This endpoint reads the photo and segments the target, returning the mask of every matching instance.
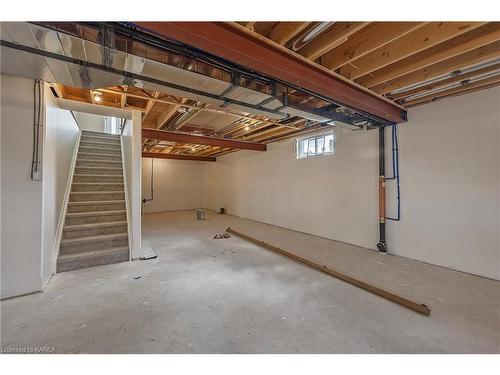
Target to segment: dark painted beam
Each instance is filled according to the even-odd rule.
[[[347,80],[331,71],[300,56],[234,23],[212,22],[136,22],[135,24],[144,30],[166,39],[177,41],[281,81],[327,98],[336,103],[389,121],[398,123],[406,121],[406,110],[400,106]]]
[[[147,158],[173,159],[180,160],[203,161],[215,162],[217,158],[213,157],[209,157],[192,155],[177,154],[174,154],[154,152],[142,152],[142,157]]]
[[[221,138],[183,133],[169,131],[165,131],[153,129],[143,128],[142,131],[142,137],[145,138],[171,142],[204,145],[215,146],[225,148],[260,151],[266,151],[266,145],[262,143],[243,141]]]

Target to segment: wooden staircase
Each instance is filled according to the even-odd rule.
[[[129,261],[128,232],[125,198],[120,135],[83,131],[80,142],[67,209],[57,264],[57,272],[62,272],[95,266],[120,262]]]

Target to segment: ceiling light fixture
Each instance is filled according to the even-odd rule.
[[[101,102],[102,98],[102,93],[97,91],[93,91],[93,97],[95,102]]]

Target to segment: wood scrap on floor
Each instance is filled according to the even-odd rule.
[[[424,315],[429,316],[431,311],[425,304],[420,304],[378,287],[367,283],[327,267],[327,266],[316,263],[275,246],[259,240],[228,227],[226,231],[255,244],[296,261],[318,270],[329,275],[344,281],[394,302]]]

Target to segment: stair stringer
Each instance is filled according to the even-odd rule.
[[[130,206],[128,190],[128,183],[126,167],[124,147],[123,137],[124,136],[120,135],[121,159],[122,157],[123,180],[125,199],[126,214],[127,222],[128,239],[129,255],[129,261],[133,260],[132,259],[132,240],[131,231],[132,229],[130,215]]]
[[[75,141],[75,145],[70,167],[70,171],[65,190],[65,193],[56,231],[56,237],[54,242],[54,246],[52,250],[51,264],[52,268],[52,274],[55,274],[57,271],[57,261],[59,256],[60,246],[61,241],[66,217],[67,209],[71,191],[76,163],[80,145],[80,142],[82,134],[82,130],[80,129]]]

